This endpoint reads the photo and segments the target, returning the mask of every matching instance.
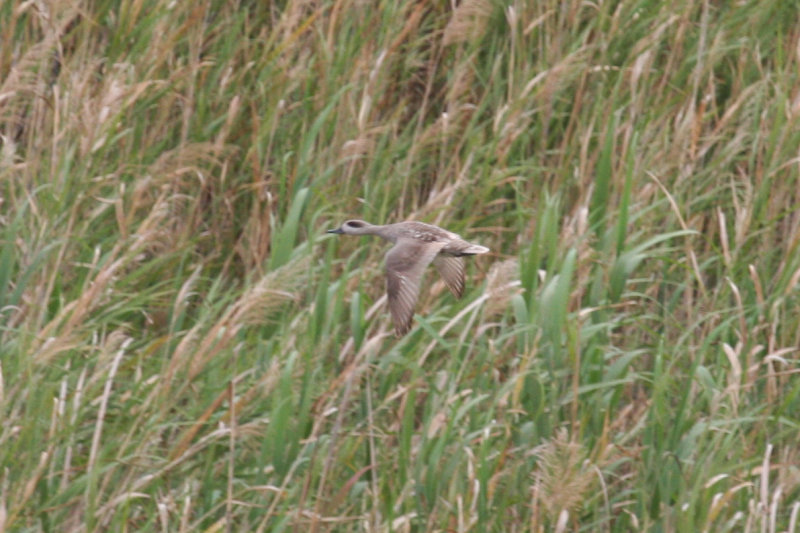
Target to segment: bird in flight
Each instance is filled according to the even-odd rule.
[[[462,296],[465,285],[465,268],[462,256],[482,254],[489,252],[489,248],[466,241],[456,234],[434,225],[413,221],[384,225],[374,225],[361,220],[347,220],[338,228],[326,231],[328,233],[354,235],[376,235],[395,244],[386,254],[385,261],[388,304],[397,337],[403,336],[410,330],[423,272],[430,263],[434,265],[449,289],[458,299]]]

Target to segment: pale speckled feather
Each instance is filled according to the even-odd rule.
[[[402,336],[410,330],[416,302],[418,297],[421,280],[424,271],[437,255],[445,243],[422,242],[411,239],[402,238],[386,253],[386,265],[388,305],[392,316],[397,336]]]

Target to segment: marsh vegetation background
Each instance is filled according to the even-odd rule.
[[[800,286],[800,80],[800,6],[788,1],[377,0],[199,1],[11,0],[0,7],[0,531],[797,531],[800,511]],[[440,224],[494,250],[470,263],[465,299],[456,300],[429,274],[411,334],[396,340],[382,300],[384,242],[324,235],[348,217],[383,223],[414,219]]]

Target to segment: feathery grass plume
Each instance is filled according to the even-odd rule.
[[[345,142],[342,146],[341,153],[343,160],[356,160],[361,158],[372,152],[374,148],[374,143],[368,136],[363,136]]]
[[[279,268],[266,274],[250,289],[243,296],[236,304],[232,316],[232,321],[246,325],[268,324],[274,318],[274,314],[290,302],[297,302],[300,298],[301,287],[308,282],[308,270],[311,258],[307,253],[292,259],[287,263]]]
[[[7,52],[0,53],[0,124],[5,134],[17,139],[23,132],[27,132],[26,141],[33,141],[36,133],[31,128],[30,117],[30,107],[37,96],[41,98],[53,82],[60,68],[62,39],[70,25],[75,21],[78,11],[72,2],[56,2],[45,7],[32,2],[13,5],[9,3],[7,11],[14,11],[14,16],[29,21],[29,30],[41,39],[33,43],[27,41],[24,46],[13,46],[13,41],[5,42]],[[9,31],[4,35],[14,40],[14,32]]]
[[[483,311],[483,316],[485,321],[489,321],[494,317],[503,313],[506,309],[511,298],[522,291],[519,279],[519,263],[517,259],[508,259],[493,264],[487,276],[487,285],[486,289],[487,301]]]
[[[451,136],[456,143],[462,137],[466,126],[475,111],[480,96],[475,89],[477,71],[475,63],[476,57],[480,52],[480,47],[468,46],[479,42],[485,33],[494,8],[490,0],[467,0],[460,3],[453,12],[444,30],[442,42],[444,46],[462,43],[466,46],[456,46],[450,74],[447,81],[448,86],[445,97],[446,107],[443,114],[437,121],[437,129],[427,134],[435,136],[437,130],[441,132],[442,141],[446,141]]]
[[[446,45],[457,43],[463,43],[477,40],[484,34],[489,20],[494,10],[494,6],[491,0],[463,0],[455,9],[450,19],[445,28],[443,38],[443,44]]]
[[[556,435],[532,451],[538,459],[536,470],[533,475],[535,480],[535,489],[534,506],[541,505],[544,509],[547,519],[554,522],[565,512],[572,514],[584,501],[585,495],[592,487],[596,478],[596,474],[587,462],[587,453],[580,443],[571,441],[565,428],[561,428],[556,431]]]
[[[125,125],[118,122],[120,112],[135,103],[138,96],[151,84],[147,82],[136,83],[133,64],[119,63],[107,66],[104,70],[100,65],[89,65],[81,71],[70,73],[74,81],[64,96],[65,107],[70,108],[62,111],[69,113],[79,113],[83,120],[68,125],[80,127],[80,153],[83,158],[103,148],[109,138],[118,133],[117,129]],[[104,72],[102,76],[98,79],[97,72]]]

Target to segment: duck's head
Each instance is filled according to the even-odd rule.
[[[340,234],[345,234],[358,235],[367,233],[372,226],[372,225],[362,220],[353,219],[345,221],[339,228],[327,230],[327,233]]]

